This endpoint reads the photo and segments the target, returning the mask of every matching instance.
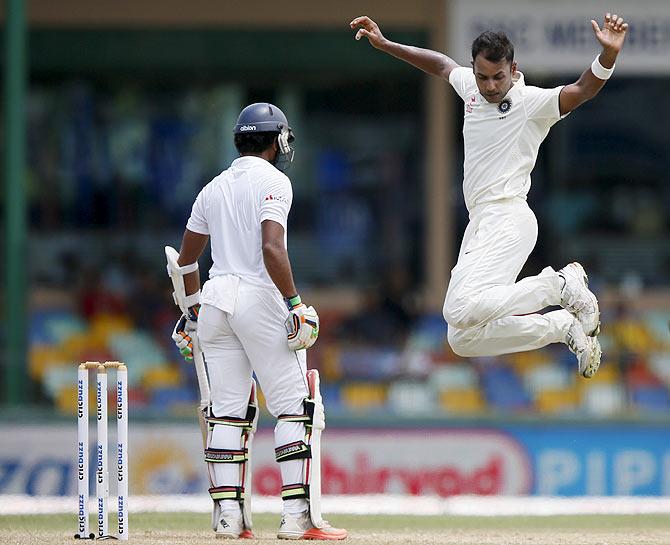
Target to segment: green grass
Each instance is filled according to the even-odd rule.
[[[347,528],[351,534],[348,542],[366,544],[408,543],[427,544],[526,544],[531,545],[582,544],[670,544],[670,517],[663,515],[639,515],[617,516],[597,515],[575,516],[524,517],[386,516],[336,515],[328,518],[334,526]],[[216,543],[209,528],[209,515],[184,513],[143,513],[130,515],[130,543],[152,544],[169,543],[192,544]],[[0,543],[14,544],[34,542],[59,544],[72,543],[77,520],[73,514],[68,515],[0,516]],[[257,514],[254,518],[254,530],[260,542],[273,542],[279,519],[279,515]],[[116,526],[113,517],[110,521],[110,530]]]
[[[670,530],[670,517],[666,515],[603,515],[528,517],[509,516],[503,517],[424,516],[411,517],[392,515],[334,515],[327,517],[333,525],[345,527],[351,530],[409,530],[419,527],[425,530],[472,529],[550,529],[554,530],[569,529],[649,529],[653,528]],[[209,527],[210,516],[206,514],[178,513],[142,513],[130,515],[130,530],[150,531],[158,529],[167,530],[201,530]],[[75,531],[76,519],[74,515],[13,515],[0,517],[0,529],[25,530]],[[280,516],[272,514],[255,514],[253,523],[259,530],[268,531],[275,530]],[[115,526],[115,518],[110,516],[110,529]]]

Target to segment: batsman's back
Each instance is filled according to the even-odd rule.
[[[243,156],[235,160],[228,169],[222,172],[203,188],[196,199],[187,228],[198,233],[210,235],[211,250],[213,265],[209,272],[210,278],[218,275],[235,274],[250,283],[270,287],[274,286],[264,266],[262,252],[261,223],[267,219],[281,224],[286,232],[286,222],[292,199],[292,190],[290,180],[267,161],[257,156]]]

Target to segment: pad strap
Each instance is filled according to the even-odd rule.
[[[306,426],[308,427],[312,427],[315,408],[315,401],[309,398],[305,398],[304,403],[305,413],[309,420],[307,421]]]
[[[208,489],[208,490],[213,501],[222,500],[234,500],[241,501],[243,497],[244,491],[244,487],[240,486],[222,486],[218,487],[213,487]]]
[[[250,419],[245,419],[233,417],[220,417],[210,416],[205,418],[211,429],[215,425],[223,425],[247,429],[252,429],[253,423],[253,417]]]
[[[296,441],[275,448],[275,457],[277,462],[283,462],[292,460],[305,459],[311,458],[311,447],[303,441]]]
[[[247,448],[234,450],[229,449],[207,448],[205,451],[205,461],[213,463],[238,463],[236,464],[244,463],[248,458],[247,454],[248,452]]]
[[[309,485],[299,483],[295,484],[286,485],[282,487],[282,500],[303,499],[309,499]]]
[[[306,427],[311,427],[315,408],[315,404],[314,400],[306,397],[303,401],[305,412],[300,415],[294,415],[286,414],[278,416],[278,420],[286,422],[304,422]]]
[[[278,418],[279,421],[288,422],[293,422],[297,423],[302,422],[306,423],[311,423],[311,418],[308,414],[294,415],[287,414],[285,415],[280,415]]]

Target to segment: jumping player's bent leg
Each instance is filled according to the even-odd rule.
[[[443,310],[444,317],[449,325],[461,329],[473,328],[506,316],[534,313],[548,306],[559,304],[562,281],[552,268],[545,268],[540,275],[525,278],[517,283],[517,277],[535,245],[537,237],[537,221],[524,199],[509,199],[504,201],[479,206],[473,210],[463,238],[457,264],[452,270]]]
[[[443,312],[446,321],[455,328],[466,329],[481,326],[503,317],[521,315],[533,313],[552,305],[559,305],[561,300],[561,287],[563,283],[559,275],[552,268],[547,267],[539,275],[527,277],[513,284],[493,286],[468,292],[458,293],[454,291],[450,292],[445,301]]]
[[[465,357],[492,356],[538,349],[553,343],[564,342],[568,331],[574,320],[570,313],[564,310],[560,310],[541,315],[537,314],[522,316],[511,316],[498,319],[481,326],[467,329],[460,329],[448,326],[448,342],[456,354]]]
[[[455,352],[464,356],[494,355],[535,349],[556,342],[565,342],[577,356],[580,374],[588,378],[594,374],[600,362],[600,348],[597,341],[583,339],[580,332],[568,335],[568,331],[576,318],[586,335],[595,336],[599,329],[599,312],[596,298],[588,289],[587,277],[581,265],[573,263],[556,272],[548,266],[538,275],[515,281],[535,243],[537,235],[537,224],[534,215],[523,200],[514,199],[490,204],[474,210],[464,236],[457,265],[453,269],[443,308],[444,316],[449,325],[449,342]],[[559,305],[570,311],[560,314],[538,315],[533,313],[553,305]]]
[[[586,378],[590,378],[597,372],[601,358],[601,350],[597,338],[585,335],[582,324],[570,313],[565,309],[542,314],[505,317],[475,328],[463,329],[448,326],[448,341],[455,353],[464,357],[493,356],[537,349],[553,343],[562,342],[577,356],[579,373]]]

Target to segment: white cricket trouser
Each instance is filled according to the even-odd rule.
[[[536,243],[538,230],[536,218],[525,199],[513,198],[477,206],[470,212],[470,220],[463,238],[457,263],[452,271],[443,309],[443,315],[448,324],[448,341],[454,352],[464,357],[497,355],[536,349],[551,343],[563,342],[573,319],[569,311],[559,310],[541,315],[535,313],[547,307],[559,304],[562,281],[556,272],[549,266],[538,275],[515,281]]]
[[[288,348],[284,323],[289,311],[277,289],[253,286],[240,281],[233,312],[228,313],[208,304],[202,306],[198,320],[198,337],[206,361],[210,383],[213,414],[218,417],[245,418],[251,390],[252,376],[254,371],[264,394],[268,411],[275,417],[284,414],[302,414],[304,410],[303,401],[309,394],[306,378],[306,350],[294,352]],[[304,439],[305,424],[279,421],[275,428],[275,445],[279,446]],[[211,448],[236,449],[240,447],[240,430],[233,427],[214,426]],[[235,464],[213,464],[216,478],[215,486],[239,486],[239,467]],[[281,462],[280,467],[284,485],[302,483],[302,460]],[[283,501],[285,513],[298,514],[308,509],[306,499]],[[220,502],[224,513],[239,511],[239,503],[226,500]]]

